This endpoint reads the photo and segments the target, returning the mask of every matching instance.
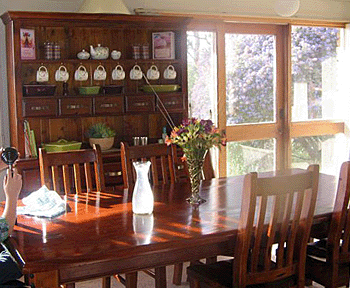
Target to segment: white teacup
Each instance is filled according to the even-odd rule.
[[[151,80],[155,80],[159,79],[160,74],[158,70],[157,66],[153,65],[148,69],[147,74],[147,78]]]
[[[142,78],[142,71],[140,66],[138,65],[134,65],[130,72],[130,79],[135,80],[141,80]]]
[[[116,60],[120,59],[121,55],[121,52],[116,50],[113,50],[110,55],[111,55],[111,58],[115,60]]]
[[[76,81],[84,81],[88,80],[88,73],[85,67],[86,66],[80,65],[77,69],[74,74],[74,77]]]
[[[47,82],[49,79],[49,74],[47,68],[44,66],[40,66],[37,71],[36,76],[36,81],[39,82]]]
[[[104,66],[100,65],[98,65],[94,72],[94,80],[106,80],[106,78],[107,74],[105,69]]]
[[[112,79],[115,80],[123,80],[125,77],[125,73],[122,66],[121,65],[117,65],[112,72]]]
[[[62,65],[56,70],[55,75],[55,80],[57,81],[61,81],[66,82],[69,78],[69,72],[68,72],[66,67]]]
[[[164,78],[167,79],[175,79],[176,77],[176,73],[175,68],[171,65],[170,65],[165,69],[164,74]]]

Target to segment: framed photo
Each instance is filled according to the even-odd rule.
[[[20,35],[21,53],[21,59],[24,60],[34,60],[36,59],[35,46],[35,33],[34,29],[22,29],[21,27],[20,31]]]
[[[153,55],[153,59],[175,59],[175,41],[174,32],[154,32],[156,33],[152,33],[152,39]]]

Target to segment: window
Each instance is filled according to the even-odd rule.
[[[218,164],[220,176],[245,174],[251,171],[259,172],[290,167],[304,168],[311,163],[320,163],[321,172],[338,175],[341,162],[348,159],[348,148],[345,134],[350,101],[349,90],[345,91],[348,69],[344,60],[344,24],[336,24],[325,26],[313,26],[240,23],[226,23],[218,21],[212,24],[206,24],[206,28],[211,27],[213,32],[204,32],[205,29],[194,29],[188,32],[188,77],[190,116],[201,118],[210,118],[227,134],[228,145],[220,150]]]
[[[341,163],[347,159],[346,139],[341,134],[344,128],[343,124],[348,117],[349,105],[349,97],[343,97],[346,95],[342,89],[344,83],[341,77],[343,73],[348,74],[348,70],[344,68],[344,28],[305,26],[292,26],[291,43],[292,84],[291,91],[292,114],[291,155],[292,167],[304,167],[312,163],[320,164],[320,171],[337,175]]]

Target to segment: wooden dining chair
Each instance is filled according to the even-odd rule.
[[[337,193],[328,232],[326,237],[312,243],[308,244],[307,250],[306,267],[306,278],[316,282],[328,288],[333,288],[341,286],[349,287],[349,280],[350,251],[349,247],[350,233],[350,215],[349,211],[350,185],[350,161],[342,163],[338,183]]]
[[[136,174],[133,166],[133,162],[138,161],[144,161],[149,160],[151,163],[151,180],[154,185],[157,185],[161,183],[168,184],[175,183],[176,179],[175,166],[175,162],[176,148],[174,145],[158,144],[143,145],[133,146],[129,146],[127,143],[121,142],[121,152],[122,172],[123,178],[124,188],[132,187],[135,183],[136,179]]]
[[[100,192],[105,190],[105,184],[103,171],[101,151],[100,146],[94,144],[92,149],[84,149],[61,152],[56,152],[48,153],[45,149],[39,148],[39,160],[41,184],[46,186],[50,189],[52,189],[58,193],[67,195],[72,193],[79,194],[84,191],[87,192],[96,191]],[[110,288],[110,277],[104,277],[102,283],[103,288]],[[71,283],[64,285],[67,288],[74,288],[76,283]]]
[[[235,248],[233,260],[221,261],[211,264],[194,265],[187,268],[188,275],[190,282],[190,287],[194,288],[203,287],[277,287],[295,287],[304,288],[305,280],[305,266],[306,248],[309,236],[314,212],[318,187],[319,169],[318,165],[311,165],[306,171],[302,171],[266,178],[259,178],[256,172],[245,175],[242,197],[241,213],[236,240],[233,244]]]
[[[122,171],[124,184],[124,188],[128,189],[134,185],[136,180],[136,176],[133,164],[134,161],[151,161],[151,180],[154,185],[162,184],[171,184],[177,181],[175,170],[176,154],[176,149],[175,145],[159,144],[142,145],[134,146],[129,146],[126,142],[121,142],[121,153]],[[148,270],[143,272],[155,278],[155,286],[161,288],[166,288],[166,271],[165,267],[160,267],[155,269],[154,273]],[[179,263],[174,265],[174,281],[178,282],[174,284],[180,284],[182,276],[182,270],[183,264]],[[134,279],[138,276],[134,274]],[[131,278],[129,273],[127,277]],[[137,280],[133,280],[134,284]]]
[[[102,162],[101,150],[99,145],[94,145],[92,149],[85,149],[48,153],[45,149],[39,148],[39,160],[41,184],[59,193],[63,193],[66,195],[72,193],[80,194],[83,191],[104,191],[105,185]]]

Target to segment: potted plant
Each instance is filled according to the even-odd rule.
[[[89,138],[89,142],[91,146],[94,144],[99,144],[101,148],[102,151],[110,149],[113,146],[114,142],[114,138],[116,134],[116,131],[104,123],[97,123],[93,125],[92,125],[87,132],[87,137]]]

